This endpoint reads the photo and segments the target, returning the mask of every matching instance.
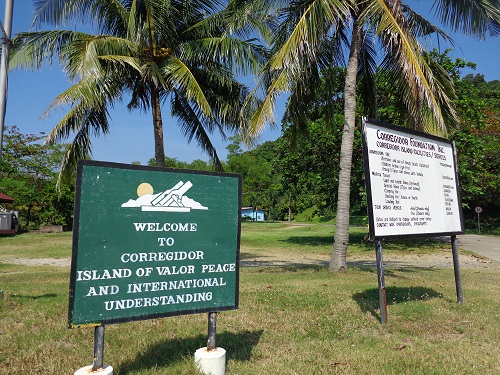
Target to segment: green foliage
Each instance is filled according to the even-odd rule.
[[[0,175],[0,190],[12,197],[15,201],[7,207],[20,213],[20,226],[29,229],[37,228],[41,225],[45,224],[72,225],[74,184],[62,184],[59,191],[56,190],[57,170],[66,149],[65,145],[46,146],[37,142],[44,138],[43,132],[38,135],[31,134],[25,135],[19,132],[18,127],[6,127],[4,135],[4,150]]]
[[[498,156],[500,149],[500,108],[499,104],[500,88],[496,81],[486,82],[482,74],[468,74],[461,78],[461,68],[475,68],[475,64],[469,63],[461,59],[453,61],[449,58],[448,51],[440,55],[433,51],[433,57],[445,66],[454,80],[457,96],[455,103],[459,119],[457,127],[451,131],[450,139],[454,141],[457,149],[458,169],[461,185],[461,193],[465,217],[468,221],[473,221],[477,218],[473,208],[477,206],[482,206],[486,222],[499,216],[500,206],[498,199],[500,188],[500,162]]]
[[[271,219],[287,220],[289,213],[297,221],[327,221],[334,218],[336,208],[341,135],[343,123],[342,108],[342,87],[345,71],[336,67],[325,72],[311,96],[299,106],[290,99],[282,124],[283,134],[276,142],[268,142],[250,151],[243,151],[240,136],[230,138],[232,142],[227,146],[228,154],[225,170],[243,175],[243,205],[266,209]],[[442,54],[432,50],[428,56],[448,71],[454,82],[457,93],[455,104],[460,122],[451,132],[450,137],[456,144],[458,157],[458,166],[462,188],[462,197],[466,218],[472,222],[475,218],[474,207],[480,205],[485,209],[484,220],[485,227],[495,227],[495,218],[500,210],[498,203],[499,181],[499,147],[500,111],[496,111],[494,98],[500,95],[495,82],[485,82],[482,75],[467,75],[461,79],[463,69],[474,68],[475,65],[462,59],[452,60],[447,51]],[[388,77],[382,69],[375,75],[379,119],[402,126],[408,126],[406,113],[394,86],[388,81]],[[351,213],[361,215],[359,219],[351,220],[351,224],[366,225],[366,194],[365,189],[360,128],[356,128],[354,146],[351,185]],[[166,165],[174,168],[203,169],[204,165],[198,167],[174,159],[166,158]],[[358,114],[363,115],[366,109],[359,103]]]
[[[206,171],[210,171],[214,170],[212,162],[208,162],[198,159],[194,160],[190,163],[182,161],[180,161],[176,158],[166,157],[164,166],[168,168],[182,169],[193,170]],[[153,157],[148,162],[148,166],[157,166],[156,161]]]
[[[283,183],[284,189],[294,192],[294,208],[297,212],[301,212],[311,207],[316,207],[315,216],[332,216],[336,206],[338,180],[339,150],[342,123],[337,123],[331,130],[327,130],[323,119],[319,119],[314,122],[308,121],[307,134],[296,140],[294,147],[290,143],[290,129],[284,128],[284,136],[280,144],[280,160],[279,169],[283,176]]]
[[[283,138],[280,144],[280,169],[283,175],[283,182],[284,188],[294,192],[294,209],[299,213],[311,207],[315,207],[314,216],[322,220],[328,220],[335,216],[337,201],[339,171],[340,165],[340,148],[344,123],[342,109],[344,104],[342,95],[345,76],[345,69],[339,68],[331,68],[324,71],[312,96],[308,97],[299,107],[294,107],[293,95],[288,103],[286,112],[283,120]],[[352,171],[350,189],[351,211],[366,213],[366,202],[361,144],[361,135],[357,127],[355,133]]]
[[[252,150],[244,152],[241,150],[239,137],[231,137],[232,142],[228,147],[229,152],[226,165],[227,172],[241,174],[243,179],[242,188],[242,205],[246,207],[265,208],[268,213],[269,219],[274,220],[283,218],[283,210],[279,208],[283,206],[283,191],[281,177],[279,173],[275,168],[275,164],[278,159],[277,142],[266,142]],[[282,199],[279,199],[281,194]]]

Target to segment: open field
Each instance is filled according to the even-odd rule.
[[[243,224],[241,251],[240,309],[218,314],[217,345],[227,349],[227,374],[459,374],[500,374],[500,264],[464,252],[460,255],[464,298],[464,305],[457,304],[449,244],[429,240],[384,244],[389,323],[379,324],[377,280],[373,244],[362,242],[366,229],[353,228],[348,258],[350,267],[347,273],[327,273],[326,266],[331,249],[333,227],[323,225],[251,224]],[[69,275],[68,260],[71,254],[71,234],[26,234],[15,237],[0,238],[0,288],[5,294],[0,300],[0,374],[70,374],[93,361],[93,332],[92,328],[66,329]],[[113,366],[116,374],[194,374],[193,357],[196,349],[206,344],[206,315],[199,314],[106,326],[105,362]]]

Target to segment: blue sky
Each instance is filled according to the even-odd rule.
[[[42,71],[14,71],[9,73],[9,90],[5,125],[9,126],[17,125],[23,133],[49,133],[60,117],[64,114],[63,110],[53,113],[52,117],[40,118],[55,97],[70,86],[58,65],[46,66]],[[151,113],[130,112],[126,110],[125,103],[117,103],[111,114],[111,132],[105,137],[93,138],[93,158],[97,160],[125,163],[139,161],[144,165],[154,154]],[[476,70],[465,71],[462,73],[482,73],[487,81],[500,80],[500,37],[490,37],[485,41],[478,41],[455,34],[454,38],[457,44],[452,53],[452,58],[461,58],[477,64]],[[165,148],[167,156],[190,162],[195,159],[208,160],[207,156],[200,151],[194,141],[189,145],[180,132],[176,120],[170,118],[169,110],[165,107],[163,114],[165,133]],[[13,35],[21,31],[27,31],[30,27],[33,16],[32,2],[25,0],[14,3]],[[285,100],[283,97],[277,106],[276,117],[279,128],[265,130],[261,136],[261,141],[274,140],[280,136],[279,126]],[[433,1],[408,1],[407,3],[427,18]],[[227,156],[226,145],[218,134],[214,134],[212,139],[222,160]],[[429,49],[439,46],[431,43],[425,46]],[[3,24],[4,15],[2,8],[0,15]],[[441,44],[441,50],[451,46]]]

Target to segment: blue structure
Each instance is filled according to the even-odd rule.
[[[241,211],[241,215],[243,220],[252,221],[264,221],[265,219],[264,214],[264,210],[259,209],[255,209],[252,207],[243,207]]]

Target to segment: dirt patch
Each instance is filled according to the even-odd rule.
[[[453,267],[453,259],[451,250],[448,252],[442,252],[426,254],[400,254],[396,255],[390,254],[383,254],[384,267],[391,268],[405,268],[409,267],[430,268],[448,268]],[[478,256],[474,254],[459,254],[459,264],[461,268],[472,268],[483,267],[493,262],[492,260]],[[360,258],[347,259],[349,265],[361,267],[370,265],[371,266],[376,267],[375,258],[375,253],[372,258],[368,260]]]
[[[71,265],[71,258],[16,258],[14,259],[2,259],[1,261],[5,263],[11,264],[15,264],[27,266],[38,266],[43,265],[58,266],[62,267]]]
[[[451,252],[442,252],[427,254],[395,254],[384,255],[384,267],[389,268],[406,268],[410,267],[429,268],[453,268],[453,260]],[[330,259],[330,255],[318,255],[312,256],[300,255],[296,255],[292,258],[285,259],[271,256],[266,256],[244,257],[244,253],[240,264],[244,267],[275,266],[309,265],[328,266]],[[459,259],[460,267],[465,268],[474,268],[487,266],[493,262],[492,260],[472,254],[460,254]],[[356,255],[347,257],[348,267],[356,267],[375,268],[375,250],[372,257],[365,255]]]
[[[446,268],[453,267],[453,262],[451,250],[448,252],[443,251],[435,253],[425,254],[384,254],[384,267],[389,268],[406,268],[410,267],[429,268]],[[239,263],[243,267],[289,266],[306,265],[328,266],[330,260],[330,256],[325,254],[312,256],[296,254],[286,259],[282,257],[268,256],[247,256],[243,253]],[[44,265],[66,267],[71,265],[71,258],[17,258],[13,259],[0,259],[2,262],[6,263],[30,266],[37,266]],[[473,254],[460,254],[459,259],[460,267],[465,268],[471,268],[484,267],[495,261]],[[375,260],[375,252],[373,252],[373,257],[366,255],[361,255],[348,256],[348,266],[353,267],[361,267],[372,268],[376,267]]]

